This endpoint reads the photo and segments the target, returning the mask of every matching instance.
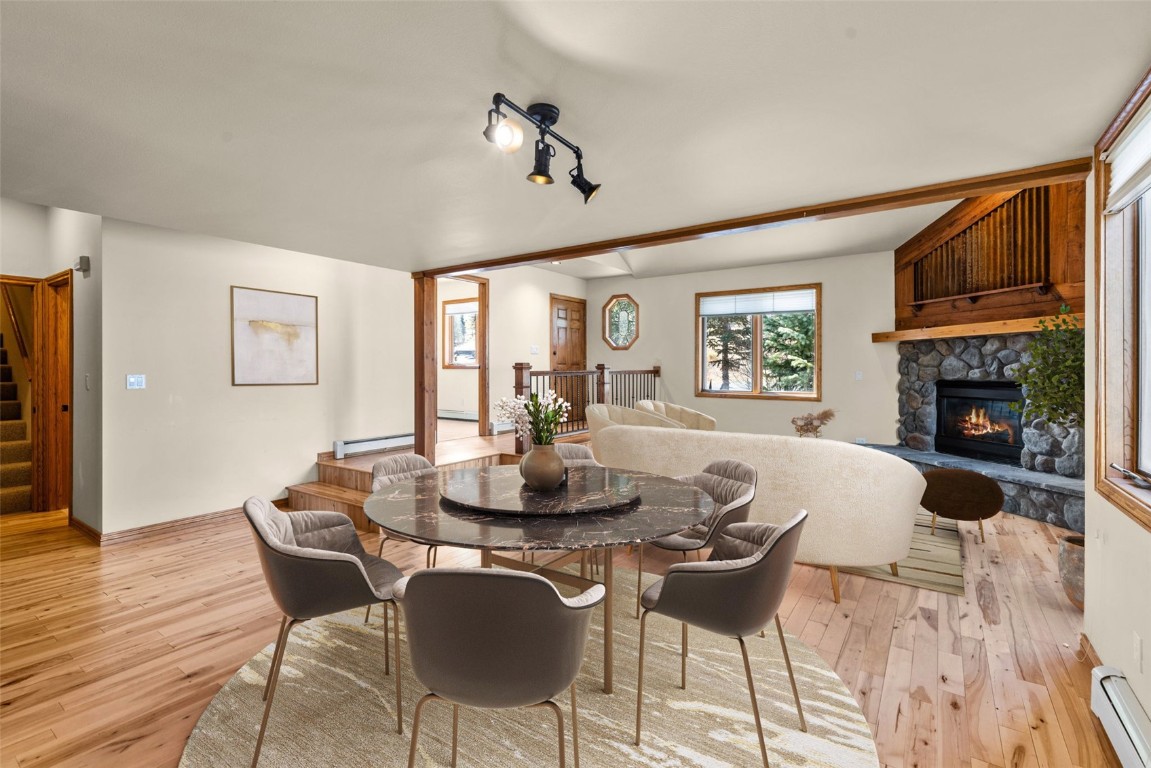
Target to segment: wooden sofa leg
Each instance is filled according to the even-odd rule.
[[[840,604],[840,590],[838,576],[838,570],[836,566],[829,566],[829,570],[832,588],[833,590],[833,599],[836,604]]]
[[[899,576],[898,564],[895,562],[890,563],[890,569],[893,576],[898,578]]]

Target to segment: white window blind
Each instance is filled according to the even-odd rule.
[[[767,314],[791,312],[815,311],[816,295],[815,289],[800,289],[798,290],[705,296],[700,296],[699,311],[700,316]]]
[[[455,303],[445,305],[445,311],[447,315],[456,315],[473,314],[478,313],[478,301]]]
[[[1106,214],[1118,212],[1151,189],[1151,99],[1142,107],[1113,145],[1104,158],[1110,166],[1110,176],[1106,207]]]

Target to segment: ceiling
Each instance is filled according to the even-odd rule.
[[[1151,2],[1028,2],[307,2],[5,2],[0,5],[0,194],[19,200],[410,271],[416,271],[942,182],[1085,156],[1151,62]],[[590,276],[659,274],[892,249],[940,214],[938,205],[610,254],[578,267]],[[496,90],[519,104],[551,100],[563,111],[556,129],[584,150],[586,175],[604,189],[587,207],[565,180],[571,154],[559,147],[549,188],[529,184],[530,152],[504,157],[482,139],[486,111]]]

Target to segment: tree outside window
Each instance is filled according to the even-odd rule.
[[[725,293],[697,293],[697,317],[700,325],[699,376],[698,393],[702,395],[776,398],[819,399],[819,284]]]

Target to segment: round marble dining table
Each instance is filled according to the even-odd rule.
[[[715,506],[709,495],[694,486],[665,476],[603,467],[570,467],[566,484],[553,492],[535,492],[523,485],[516,465],[473,468],[450,468],[388,486],[371,495],[363,505],[368,518],[388,531],[421,543],[491,550],[571,550],[612,547],[645,542],[687,529],[705,519]]]
[[[642,543],[684,530],[703,521],[714,509],[712,497],[694,486],[668,477],[627,470],[588,466],[568,468],[567,483],[553,492],[539,493],[524,486],[516,465],[473,468],[446,468],[388,486],[372,494],[363,504],[367,517],[387,531],[419,543],[481,549],[483,566],[497,565],[537,573],[557,582],[586,589],[593,581],[557,569],[585,550],[604,548],[603,581],[606,592],[604,604],[604,693],[612,693],[614,641],[612,548]],[[528,552],[560,551],[564,554],[542,563],[526,562]],[[523,561],[492,553],[511,550],[524,552]]]

